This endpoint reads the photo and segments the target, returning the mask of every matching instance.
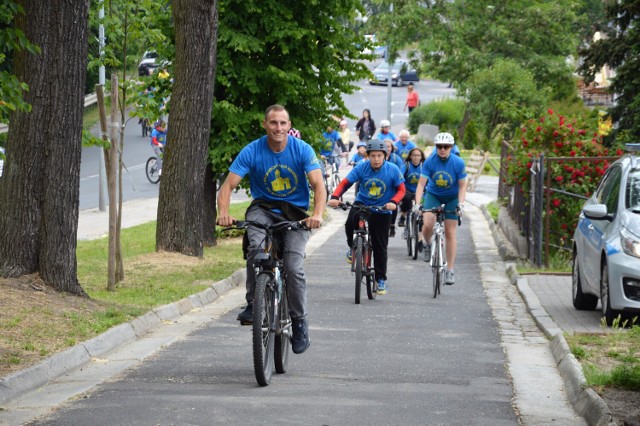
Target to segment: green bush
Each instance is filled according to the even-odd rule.
[[[457,141],[458,145],[462,148],[467,149],[473,149],[477,148],[485,150],[484,147],[480,146],[480,140],[478,136],[478,131],[474,120],[470,120],[467,125],[464,131],[464,136],[462,141]]]
[[[421,124],[430,124],[438,126],[441,131],[447,131],[451,133],[455,136],[457,135],[457,128],[463,117],[465,108],[465,104],[464,100],[452,98],[447,98],[434,101],[416,108],[412,112],[409,116],[407,124],[408,129],[412,134],[416,134]]]

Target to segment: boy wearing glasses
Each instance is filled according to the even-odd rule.
[[[423,209],[430,209],[445,204],[445,211],[450,212],[458,211],[458,215],[462,215],[466,193],[467,177],[464,160],[456,155],[452,155],[452,148],[455,142],[453,136],[449,133],[444,132],[436,135],[434,142],[434,150],[436,154],[428,157],[424,162],[415,195],[416,205],[421,201],[424,192],[424,198]],[[457,213],[445,213],[445,229],[447,268],[445,272],[445,285],[453,285],[455,281],[454,274],[454,268],[456,253],[456,243]],[[425,261],[429,261],[431,253],[431,239],[436,218],[432,212],[423,212],[423,235],[427,243],[425,250]]]

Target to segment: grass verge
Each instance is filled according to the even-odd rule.
[[[122,230],[122,241],[125,279],[117,285],[116,291],[110,292],[106,290],[108,248],[108,238],[78,242],[77,254],[79,283],[89,295],[89,299],[56,292],[49,288],[36,276],[27,276],[14,280],[0,279],[0,291],[4,295],[0,300],[0,377],[35,364],[47,356],[94,337],[112,327],[131,320],[158,306],[174,302],[205,289],[215,282],[225,278],[245,264],[242,258],[241,237],[225,238],[224,234],[218,239],[218,246],[205,248],[203,259],[165,252],[155,253],[156,222],[141,225]],[[249,203],[231,204],[230,212],[233,217],[242,217]]]

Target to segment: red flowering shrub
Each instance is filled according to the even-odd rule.
[[[598,123],[596,117],[589,122],[556,114],[550,108],[545,115],[536,120],[531,120],[524,124],[511,144],[515,150],[507,158],[507,184],[518,187],[528,198],[530,185],[530,170],[533,160],[544,154],[545,158],[556,157],[572,157],[564,160],[544,161],[551,170],[551,187],[557,189],[584,196],[590,196],[596,188],[610,163],[606,160],[587,161],[579,159],[586,157],[598,157],[622,154],[617,152],[610,154],[608,149],[604,147],[601,136],[597,133]],[[545,213],[550,215],[550,242],[552,246],[568,247],[584,200],[554,192],[551,195],[550,210]]]

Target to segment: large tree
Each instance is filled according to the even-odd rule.
[[[604,30],[605,37],[595,42],[581,52],[584,58],[580,71],[585,77],[587,83],[593,81],[596,72],[606,65],[615,70],[615,75],[611,80],[610,90],[616,95],[616,102],[611,111],[613,119],[617,124],[615,132],[626,134],[624,138],[630,141],[637,141],[640,137],[640,81],[637,76],[640,68],[640,0],[622,0],[606,2],[606,14],[610,21],[610,25]]]
[[[39,273],[43,280],[60,290],[78,294],[85,294],[77,280],[76,253],[77,228],[79,208],[79,185],[84,87],[86,73],[89,0],[53,0],[46,2],[35,0],[23,0],[17,2],[26,12],[15,17],[15,27],[23,32],[27,39],[41,48],[41,54],[34,54],[24,50],[16,52],[14,58],[14,72],[18,79],[28,84],[29,88],[24,100],[32,106],[31,112],[16,111],[11,115],[7,146],[8,155],[3,176],[0,180],[0,277],[15,277],[26,274]]]
[[[176,53],[174,67],[174,80],[171,98],[171,118],[159,200],[156,245],[158,250],[176,251],[193,256],[203,256],[204,192],[212,106],[217,34],[217,0],[175,0],[172,4],[175,29],[175,41]]]

